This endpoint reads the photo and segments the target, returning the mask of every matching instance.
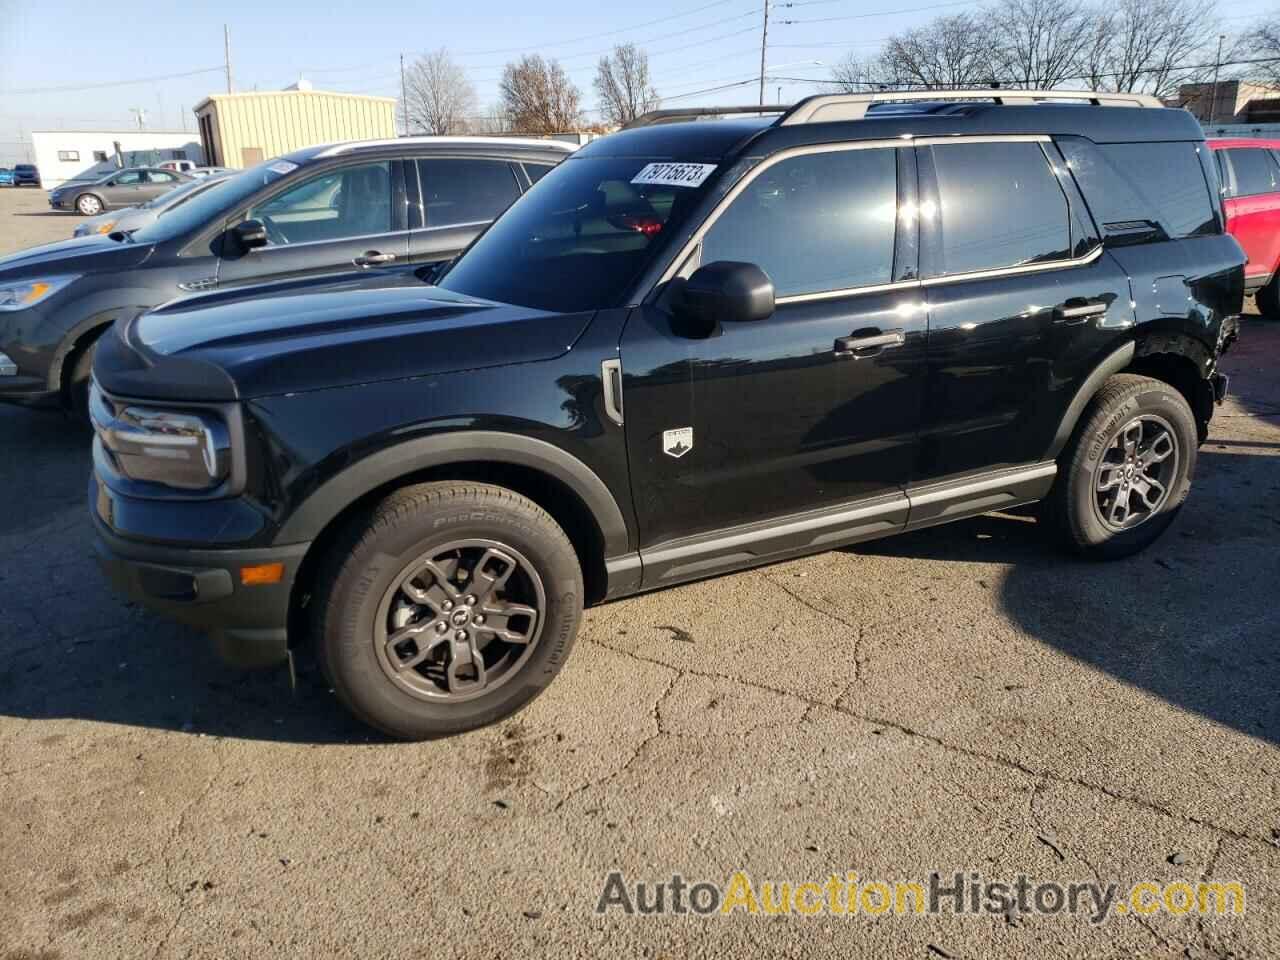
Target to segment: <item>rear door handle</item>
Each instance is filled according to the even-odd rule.
[[[1107,312],[1108,304],[1102,301],[1088,301],[1073,299],[1057,306],[1054,311],[1054,323],[1072,325],[1086,322],[1090,317],[1102,316]]]
[[[859,358],[874,355],[863,351],[888,349],[901,346],[905,343],[905,333],[900,330],[893,330],[888,332],[861,336],[840,337],[835,340],[834,353],[836,357],[847,358]]]
[[[375,250],[370,250],[364,254],[353,259],[353,264],[359,267],[368,267],[395,261],[397,258],[394,253],[381,253]]]

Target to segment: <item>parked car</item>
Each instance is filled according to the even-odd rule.
[[[74,211],[86,216],[95,216],[105,211],[135,206],[156,198],[181,184],[192,181],[187,175],[157,168],[136,167],[119,170],[92,181],[69,181],[49,191],[49,206],[55,210]]]
[[[225,655],[269,663],[309,638],[336,695],[361,720],[400,738],[444,735],[501,719],[529,702],[564,666],[586,604],[1044,499],[1050,524],[1080,553],[1102,559],[1133,555],[1165,532],[1189,493],[1199,444],[1226,383],[1216,366],[1242,304],[1244,254],[1225,230],[1195,118],[1144,96],[1019,91],[1013,106],[988,90],[950,93],[816,96],[772,118],[645,124],[592,142],[540,180],[431,286],[408,274],[327,286],[227,291],[124,316],[100,344],[94,371],[95,474],[88,491],[102,564],[115,585],[144,604],[214,633]],[[919,108],[866,113],[886,95]],[[1054,105],[1058,97],[1082,98],[1093,106]]]
[[[190,175],[197,169],[197,164],[193,161],[185,159],[176,159],[161,162],[156,165],[158,168]]]
[[[73,237],[79,237],[116,232],[130,233],[152,222],[159,217],[202,194],[209,189],[225,182],[232,176],[227,173],[188,181],[151,200],[137,206],[98,215],[79,222],[73,232]]]
[[[0,186],[14,186],[14,173],[12,169],[5,167],[0,167]]]
[[[13,169],[13,182],[15,186],[28,186],[41,187],[41,179],[37,167],[32,164],[16,164]]]
[[[1226,214],[1227,230],[1240,242],[1248,257],[1245,279],[1246,292],[1253,294],[1260,313],[1271,320],[1280,320],[1280,140],[1256,139],[1212,139],[1207,142],[1216,159]]]
[[[11,362],[0,369],[0,400],[84,409],[93,346],[104,329],[125,312],[156,305],[191,292],[232,289],[267,281],[300,281],[322,276],[332,279],[379,269],[418,269],[451,259],[538,176],[575,148],[551,141],[493,138],[432,138],[428,137],[310,147],[243,172],[219,189],[202,194],[141,229],[45,245],[0,258],[0,350]]]

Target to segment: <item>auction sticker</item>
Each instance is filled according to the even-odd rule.
[[[632,179],[631,184],[640,184],[678,186],[693,188],[699,187],[716,168],[714,164],[656,162],[648,164]]]
[[[268,169],[280,175],[285,175],[297,169],[298,165],[289,161],[281,160],[271,164]]]

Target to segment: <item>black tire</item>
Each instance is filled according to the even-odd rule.
[[[1255,304],[1261,316],[1266,319],[1272,321],[1280,320],[1280,274],[1276,275],[1266,286],[1258,290],[1255,296]]]
[[[96,335],[90,342],[79,347],[73,357],[69,375],[65,382],[65,394],[68,410],[76,419],[86,424],[89,422],[88,398],[97,339]]]
[[[1091,559],[1118,559],[1138,553],[1160,537],[1172,523],[1191,489],[1199,442],[1195,417],[1183,395],[1168,383],[1132,374],[1118,374],[1108,379],[1089,406],[1060,460],[1058,477],[1046,505],[1045,513],[1067,547]],[[1167,493],[1130,527],[1111,523],[1106,513],[1120,493],[1106,494],[1099,487],[1117,476],[1124,479],[1124,442],[1126,429],[1132,430],[1135,423],[1141,424],[1138,433],[1157,431],[1166,433],[1174,449],[1156,466],[1167,472],[1158,483]],[[1146,506],[1141,493],[1133,493],[1138,499],[1140,515]],[[1115,468],[1110,464],[1117,455],[1123,459]],[[1124,513],[1132,499],[1126,494]]]
[[[106,207],[100,198],[95,195],[87,193],[77,196],[75,203],[75,209],[81,214],[85,216],[95,216],[105,211]],[[96,201],[97,205],[97,210],[86,210],[82,208],[82,205],[87,199]]]
[[[447,481],[412,485],[394,493],[348,526],[328,553],[332,558],[320,575],[313,599],[313,630],[319,663],[340,701],[361,721],[396,738],[418,740],[455,734],[498,721],[525,707],[553,681],[570,653],[582,617],[583,577],[574,547],[551,516],[533,502],[505,488],[479,483]],[[473,692],[458,694],[445,689],[440,700],[407,686],[431,687],[419,668],[398,672],[390,665],[387,604],[401,601],[400,587],[407,572],[451,545],[478,541],[497,546],[523,561],[533,576],[521,571],[526,586],[536,583],[542,602],[538,617],[527,626],[534,639],[527,647],[504,645],[511,652],[503,679]],[[447,666],[453,660],[452,644],[423,633]],[[491,636],[482,652],[485,658],[505,644]],[[460,561],[455,570],[460,578],[466,571]],[[434,658],[420,669],[438,667]],[[472,577],[484,565],[472,563]],[[421,590],[423,580],[410,580]]]

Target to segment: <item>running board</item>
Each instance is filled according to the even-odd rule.
[[[1048,462],[936,483],[872,500],[755,523],[665,542],[641,551],[644,590],[839,547],[1041,500],[1051,489],[1057,469],[1056,463]]]

